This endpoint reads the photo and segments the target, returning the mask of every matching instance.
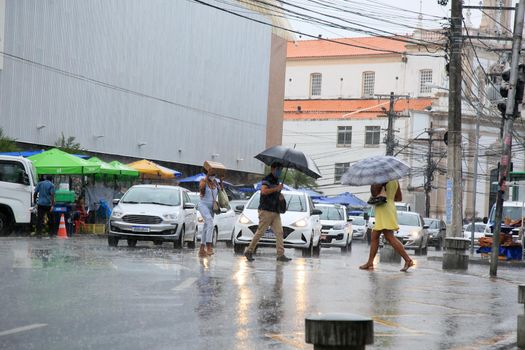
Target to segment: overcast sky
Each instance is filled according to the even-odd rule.
[[[347,10],[373,15],[377,20],[349,13],[318,6],[312,4],[311,0],[296,0],[292,2],[300,6],[304,6],[316,11],[339,17],[344,17],[345,20],[398,34],[405,34],[413,32],[410,26],[414,27],[418,25],[417,17],[420,10],[420,0],[375,0],[371,1],[365,0],[316,0],[322,2],[331,4],[335,6],[346,6]],[[301,22],[290,18],[290,23],[294,29],[308,34],[316,36],[320,34],[325,38],[367,36],[369,35],[353,30],[342,30],[316,24]],[[424,17],[423,24],[423,28],[439,28],[442,20],[432,16],[445,17],[449,17],[450,11],[450,0],[447,6],[438,5],[437,0],[423,0],[421,3],[421,11]],[[471,15],[471,22],[478,27],[481,17],[481,13],[476,10],[472,10]],[[465,0],[465,4],[479,5],[479,0]],[[400,25],[388,23],[381,21],[383,18],[392,22],[400,23]],[[288,8],[304,13],[305,12],[296,8]],[[466,17],[468,11],[464,9],[464,16]],[[309,39],[302,36],[300,39]],[[403,12],[401,9],[409,10]],[[336,21],[333,19],[327,19],[331,21]],[[344,26],[351,26],[345,23]],[[316,17],[319,15],[311,14]]]

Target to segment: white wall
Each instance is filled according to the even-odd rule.
[[[285,99],[301,99],[310,98],[310,74],[315,73],[322,73],[322,90],[321,95],[313,98],[331,99],[338,98],[362,98],[362,73],[366,71],[375,71],[375,94],[388,94],[392,91],[398,94],[409,94],[415,97],[429,96],[432,94],[419,94],[419,71],[423,69],[433,69],[433,84],[442,86],[445,79],[444,69],[445,65],[445,59],[422,56],[409,56],[406,63],[402,62],[401,57],[397,56],[376,57],[364,58],[360,57],[343,59],[307,59],[300,60],[288,59],[287,65]]]

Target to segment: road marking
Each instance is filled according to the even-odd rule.
[[[35,329],[45,327],[48,325],[46,324],[31,324],[33,325],[29,325],[12,329],[10,330],[0,332],[0,336],[4,336],[18,333]]]
[[[265,336],[282,343],[293,347],[297,349],[305,349],[309,348],[309,345],[308,345],[303,342],[299,340],[297,334],[288,334],[289,337],[286,337],[286,334],[265,334]],[[304,337],[304,333],[300,333],[303,335],[303,339]]]
[[[197,278],[193,277],[189,277],[191,278],[188,278],[176,287],[171,290],[175,291],[180,291],[192,286],[197,280]]]
[[[428,332],[424,332],[416,330],[415,330],[405,327],[393,322],[384,320],[379,318],[380,317],[373,316],[372,319],[376,322],[385,326],[400,329],[412,334],[429,334]]]

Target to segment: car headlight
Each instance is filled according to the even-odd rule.
[[[163,218],[169,220],[177,220],[177,214],[173,213],[165,213],[167,214],[163,214]]]
[[[249,224],[253,222],[247,217],[243,214],[241,214],[241,216],[239,218],[239,223],[244,224]]]
[[[198,219],[198,223],[203,223],[204,221],[203,217],[201,216],[199,216]]]
[[[344,229],[344,225],[342,224],[335,224],[333,227],[334,230],[340,230]]]
[[[307,224],[307,220],[305,219],[301,219],[292,224],[292,226],[299,227],[305,227]]]
[[[420,234],[420,231],[416,231],[418,230],[410,232],[409,237],[414,240],[418,238]]]
[[[125,214],[121,211],[117,210],[113,210],[111,216],[114,218],[120,218]]]

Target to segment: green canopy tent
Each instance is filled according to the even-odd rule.
[[[55,148],[27,158],[31,160],[35,167],[38,174],[41,175],[45,174],[52,175],[73,175],[94,174],[100,172],[100,165],[88,161]]]
[[[120,171],[120,175],[123,176],[135,177],[139,177],[139,172],[136,170],[116,160],[109,163],[109,164]]]
[[[87,160],[89,162],[100,166],[100,174],[111,175],[120,175],[122,171],[118,168],[109,163],[105,162],[100,159],[96,157],[92,157]]]

